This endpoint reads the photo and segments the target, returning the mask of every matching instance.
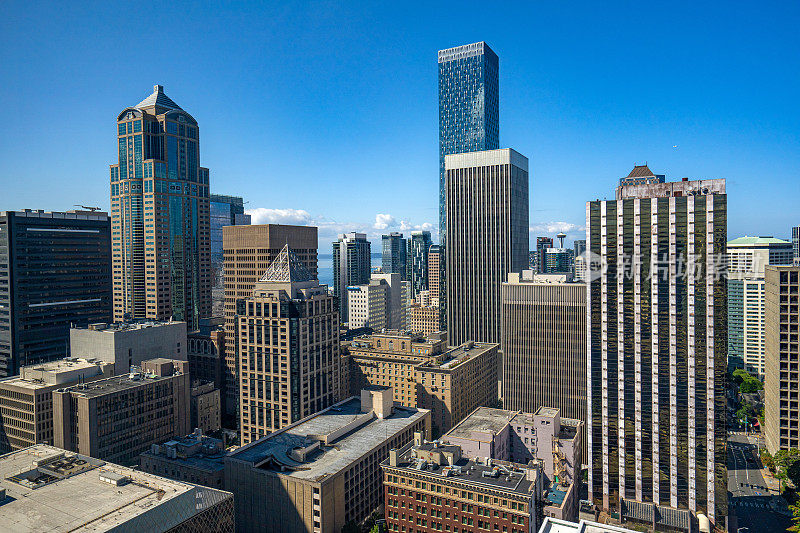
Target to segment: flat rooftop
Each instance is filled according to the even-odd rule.
[[[466,439],[474,439],[473,432],[489,432],[497,434],[516,416],[517,412],[513,411],[483,407],[479,407],[450,430],[446,435]]]
[[[63,389],[77,395],[89,398],[100,396],[138,387],[151,383],[170,379],[174,376],[155,376],[142,373],[138,373],[131,377],[131,374],[126,374],[89,382],[83,384],[66,387]]]
[[[231,493],[171,480],[69,452],[48,445],[37,445],[0,456],[0,487],[6,489],[7,498],[0,502],[0,532],[94,532],[111,530],[156,507],[165,506],[170,510],[159,514],[159,528],[149,531],[165,531],[196,514],[199,500],[211,505],[232,497]],[[150,521],[139,523],[139,527],[154,526]],[[102,476],[117,483],[103,482]]]
[[[0,383],[22,387],[33,390],[52,386],[77,380],[77,376],[82,374],[81,371],[90,371],[97,368],[96,375],[102,374],[102,364],[108,365],[112,364],[92,359],[83,359],[71,358],[23,367],[20,375],[0,379]]]
[[[426,443],[416,448],[411,442],[401,448],[398,452],[398,458],[397,467],[412,473],[421,473],[440,477],[444,480],[450,479],[475,486],[476,490],[485,489],[499,489],[511,491],[527,496],[535,489],[535,480],[527,480],[525,465],[496,460],[492,460],[491,465],[487,465],[482,462],[462,457],[451,466],[428,463],[424,464],[416,458],[415,449],[430,449],[431,444]],[[388,458],[382,462],[382,466],[390,467]],[[452,447],[445,445],[439,447],[445,450]]]
[[[107,332],[111,333],[123,331],[133,331],[166,326],[173,326],[187,323],[180,321],[158,321],[154,320],[152,321],[132,322],[110,323],[94,323],[84,327],[79,327],[71,328],[77,330],[103,332]]]
[[[330,435],[350,424],[356,424],[358,420],[367,418],[361,410],[361,398],[353,397],[316,414],[231,452],[226,460],[237,460],[252,463],[254,467],[272,471],[277,475],[285,476],[318,482],[347,468],[356,460],[380,446],[396,434],[423,419],[429,410],[394,406],[392,415],[384,419],[374,417],[331,441],[329,445],[322,444],[302,462],[290,456],[291,451],[307,448],[320,440],[310,436]],[[286,471],[280,472],[282,467],[287,467]]]
[[[217,439],[213,439],[209,437],[204,437],[200,441],[192,435],[175,438],[160,445],[161,453],[156,454],[152,452],[152,448],[140,455],[151,457],[161,461],[178,465],[182,465],[211,472],[218,472],[224,469],[224,459],[227,452],[224,448],[214,448],[213,451],[207,448],[203,449],[203,443],[207,440],[222,443]],[[181,454],[173,458],[166,455],[168,447],[174,447],[180,450]],[[199,445],[199,449],[191,455],[184,455],[187,448],[193,448]]]
[[[600,523],[581,520],[579,523],[549,517],[546,516],[538,533],[633,533],[633,530],[611,525],[600,524]]]

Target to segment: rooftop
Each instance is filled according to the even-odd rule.
[[[531,491],[535,489],[535,477],[529,480],[527,474],[528,468],[524,465],[504,461],[480,459],[478,460],[468,459],[458,454],[459,459],[451,465],[441,465],[418,458],[418,451],[429,451],[434,445],[446,453],[450,447],[461,450],[459,446],[440,445],[436,443],[425,443],[420,446],[416,446],[411,442],[402,447],[398,452],[397,468],[417,472],[423,472],[428,475],[445,478],[458,478],[458,482],[473,485],[478,489],[482,488],[501,489],[515,492],[528,497]],[[383,467],[390,466],[390,458],[381,463]]]
[[[550,517],[546,517],[543,522],[538,533],[632,533],[632,530],[616,526],[602,524],[595,522],[591,522],[582,520],[578,523],[557,519]]]
[[[629,173],[628,178],[637,177],[655,177],[655,175],[649,168],[646,163],[645,165],[635,165],[632,171]]]
[[[160,445],[153,445],[150,450],[141,454],[143,456],[157,457],[161,460],[192,467],[212,472],[218,472],[224,470],[224,458],[226,454],[222,441],[218,439],[194,433],[183,437],[177,437]]]
[[[89,359],[69,358],[20,368],[20,375],[0,379],[0,383],[10,385],[32,389],[35,389],[77,381],[79,376],[92,377],[103,374],[103,366],[111,366],[111,363]]]
[[[164,88],[160,85],[155,85],[153,89],[153,93],[143,100],[135,106],[138,109],[144,109],[157,106],[172,109],[179,110],[183,110],[164,93]]]
[[[318,278],[310,272],[297,257],[287,244],[286,244],[276,258],[270,265],[264,275],[260,278],[259,282],[278,282],[283,283],[315,281]]]
[[[230,493],[166,479],[49,446],[41,444],[0,456],[0,486],[6,490],[7,499],[0,502],[0,532],[92,532],[112,530],[135,518],[139,519],[138,526],[149,531],[166,531],[199,512],[196,503],[201,499],[210,505],[231,497]],[[158,513],[158,524],[150,523],[143,514],[160,506],[169,506],[170,512]]]
[[[771,245],[779,245],[783,247],[791,248],[792,244],[791,242],[781,239],[775,238],[771,236],[762,236],[758,237],[754,236],[744,236],[726,242],[728,247],[750,247],[754,246],[763,247],[768,247]]]
[[[487,432],[495,434],[499,433],[516,416],[517,412],[513,411],[483,407],[479,407],[450,430],[446,435],[458,438],[473,439],[473,432]]]
[[[396,434],[423,419],[428,410],[394,406],[393,414],[383,419],[361,412],[361,398],[353,397],[296,423],[231,452],[226,460],[237,460],[252,463],[253,467],[273,471],[275,475],[288,476],[318,482],[345,469],[365,454],[381,445]]]
[[[109,323],[94,323],[84,327],[73,327],[74,330],[84,330],[108,332],[111,333],[123,331],[131,331],[168,326],[173,326],[187,323],[180,321],[166,320],[164,321],[151,321],[131,322]]]
[[[155,376],[151,374],[140,372],[133,372],[129,374],[125,374],[104,379],[66,387],[61,390],[70,392],[73,394],[84,397],[91,398],[139,387],[149,383],[170,379],[174,376]]]

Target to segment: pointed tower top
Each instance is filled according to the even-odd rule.
[[[160,107],[170,109],[182,110],[182,108],[169,98],[164,92],[164,87],[161,85],[154,85],[153,89],[153,93],[136,105],[135,108],[142,109],[154,107]]]
[[[264,274],[258,282],[269,282],[292,283],[315,281],[315,277],[301,262],[287,244],[283,248]]]

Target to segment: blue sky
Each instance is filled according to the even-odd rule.
[[[41,3],[6,1],[0,4],[0,102],[0,210],[27,208],[65,210],[79,204],[108,207],[108,164],[116,160],[115,115],[148,95],[156,82],[200,123],[202,165],[211,168],[212,191],[243,196],[259,221],[319,224],[322,252],[336,232],[356,229],[377,237],[382,231],[437,226],[438,150],[437,49],[485,40],[500,56],[500,144],[523,153],[531,159],[531,237],[564,229],[575,239],[585,224],[585,201],[612,196],[617,179],[642,162],[671,179],[724,177],[728,180],[730,237],[746,234],[789,236],[791,226],[800,224],[800,106],[799,2],[521,2],[517,4],[380,2],[170,3]]]

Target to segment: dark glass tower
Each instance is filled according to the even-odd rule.
[[[440,182],[440,234],[443,245],[446,232],[445,179],[445,155],[497,149],[499,145],[499,58],[485,42],[471,44],[438,51],[439,81]]]
[[[86,211],[52,212],[26,210],[0,213],[0,377],[17,375],[20,366],[33,365],[63,358],[69,354],[69,326],[110,321],[112,312],[111,241],[110,221],[106,212]]]
[[[392,232],[387,235],[382,235],[382,269],[383,273],[397,273],[401,274],[403,280],[407,279],[406,275],[407,263],[407,245],[402,233]]]

